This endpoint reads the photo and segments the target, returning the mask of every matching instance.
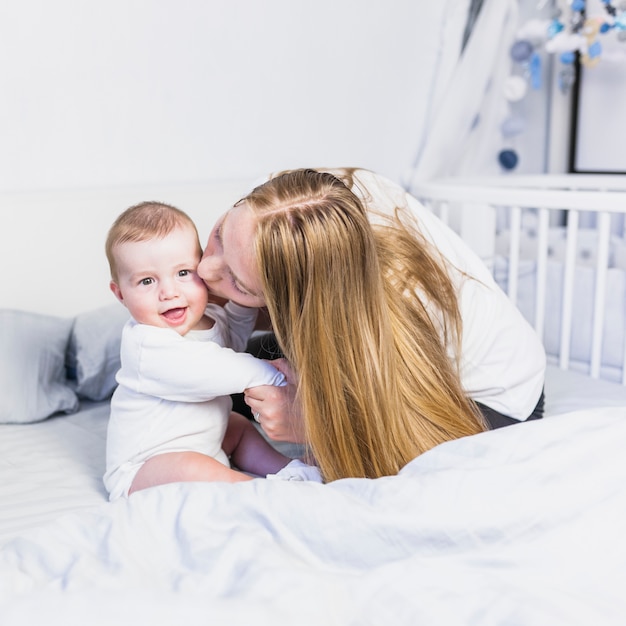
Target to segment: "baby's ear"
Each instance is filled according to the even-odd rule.
[[[121,291],[118,285],[113,281],[111,281],[109,285],[110,288],[113,293],[119,301],[123,304],[124,304],[124,299]]]

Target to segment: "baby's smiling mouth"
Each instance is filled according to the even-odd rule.
[[[160,315],[166,319],[168,323],[176,325],[182,323],[186,316],[186,308],[181,307],[177,308],[174,308],[164,312]]]

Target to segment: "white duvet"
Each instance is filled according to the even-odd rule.
[[[174,484],[137,493],[130,498],[62,517],[7,543],[0,553],[0,624],[93,625],[107,624],[258,625],[481,625],[602,626],[626,623],[626,408],[609,408],[578,412],[502,429],[444,444],[412,461],[398,476],[375,480],[349,479],[327,485],[257,480],[242,484]]]

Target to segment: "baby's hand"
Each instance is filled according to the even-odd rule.
[[[294,372],[288,360],[284,358],[278,358],[269,362],[278,370],[283,373],[288,383],[294,385],[297,383],[297,380]]]

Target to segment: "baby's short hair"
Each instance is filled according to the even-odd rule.
[[[196,226],[191,218],[183,211],[169,204],[153,201],[145,201],[130,207],[121,213],[111,227],[108,233],[105,245],[105,251],[113,280],[117,280],[117,268],[114,254],[116,246],[126,242],[136,242],[148,240],[154,238],[160,239],[172,232],[176,227],[189,226],[198,235]],[[198,253],[202,254],[202,248],[198,237],[197,243]]]

